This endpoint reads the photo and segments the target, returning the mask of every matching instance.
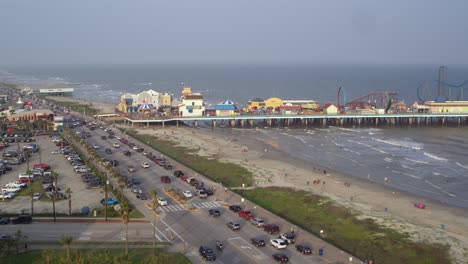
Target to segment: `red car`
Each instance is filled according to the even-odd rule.
[[[253,218],[254,218],[254,216],[250,211],[246,210],[242,210],[238,212],[239,216],[242,218],[247,219],[245,220],[249,220]]]
[[[68,142],[64,141],[60,141],[56,143],[56,146],[59,147],[68,146],[69,145]]]
[[[168,176],[161,176],[161,182],[166,183],[170,183],[171,181],[170,177]]]
[[[41,168],[45,170],[51,169],[50,168],[50,166],[46,164],[42,163],[38,163],[40,164],[35,164],[33,167],[34,169]]]
[[[187,182],[188,177],[186,176],[181,176],[180,179],[182,181]]]
[[[29,183],[30,182],[28,178],[24,177],[20,178],[19,177],[19,181],[22,183]],[[32,182],[32,179],[31,180]]]

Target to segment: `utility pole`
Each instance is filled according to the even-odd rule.
[[[107,223],[107,219],[108,215],[107,217],[108,205],[108,182],[109,184],[108,180],[107,173],[105,173],[106,178],[105,187],[105,220]]]

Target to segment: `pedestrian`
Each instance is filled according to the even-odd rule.
[[[224,187],[225,192],[227,192],[227,187]]]

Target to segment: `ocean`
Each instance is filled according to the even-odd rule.
[[[157,65],[53,65],[55,66],[0,67],[0,81],[31,84],[48,84],[67,83],[75,87],[74,97],[117,104],[120,94],[127,92],[137,93],[149,89],[170,92],[177,96],[181,93],[180,83],[191,85],[193,91],[202,93],[207,103],[211,105],[229,99],[236,102],[241,106],[246,104],[248,100],[258,97],[265,99],[274,96],[284,99],[312,99],[321,103],[336,102],[337,87],[341,86],[345,88],[348,101],[375,91],[399,92],[399,100],[411,105],[417,98],[417,89],[428,80],[428,90],[419,93],[431,99],[436,97],[438,66],[430,66],[320,65],[299,66],[295,65],[270,66],[260,65],[171,65],[167,66]],[[459,207],[468,208],[468,132],[468,126],[422,127],[362,127],[339,127],[331,126],[324,128],[271,128],[247,129],[240,132],[268,143],[275,142],[274,146],[291,157],[304,160],[318,166],[332,168],[341,173],[383,185],[385,177],[389,187],[411,193],[420,197],[419,202],[430,199]],[[468,78],[468,66],[449,66],[446,73],[447,82],[455,86]],[[460,89],[452,89],[451,95],[456,96]]]

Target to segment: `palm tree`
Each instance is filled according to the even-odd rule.
[[[59,242],[65,247],[67,254],[67,260],[70,261],[70,252],[69,250],[73,240],[73,237],[69,236],[63,236],[60,240]]]
[[[51,254],[52,256],[53,251],[50,249],[46,249],[44,250],[43,250],[41,254],[44,259],[46,260],[46,264],[50,264]]]
[[[26,240],[29,237],[25,235],[20,231],[22,230],[17,230],[14,235],[14,238],[13,238],[15,242],[17,254],[18,252],[18,246],[19,242]]]
[[[35,192],[31,191],[29,193],[31,197],[31,216],[33,216],[34,212],[34,201],[33,196],[34,198],[34,193]]]
[[[72,192],[70,188],[67,188],[65,191],[66,195],[67,193],[68,199],[68,203],[69,211],[68,215],[71,215],[71,210],[72,202],[71,197],[72,199],[71,194]]]
[[[154,256],[156,252],[155,248],[156,250],[155,244],[156,246],[156,222],[155,224],[156,218],[155,211],[158,206],[157,199],[157,191],[154,189],[153,189],[149,192],[151,196],[151,206],[153,213],[153,242]]]
[[[121,195],[121,199],[123,202],[123,189],[125,185],[125,182],[123,178],[121,177],[119,177],[118,181],[118,185],[120,189]]]
[[[127,203],[122,200],[121,208],[120,210],[120,214],[122,222],[125,226],[125,231],[126,249],[126,255],[128,258],[128,231],[129,213],[129,207]]]
[[[52,172],[51,176],[52,180],[52,182],[55,182],[54,188],[55,187],[52,191],[52,193],[51,198],[52,196],[53,212],[54,222],[56,222],[56,217],[55,200],[55,188],[57,187],[56,183],[57,183],[58,174],[56,172]]]

